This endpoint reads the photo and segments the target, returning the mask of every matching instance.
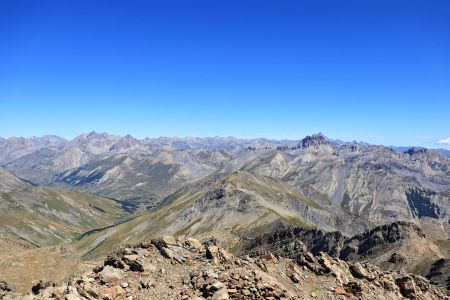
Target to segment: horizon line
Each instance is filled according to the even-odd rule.
[[[146,136],[142,138],[137,137],[129,133],[123,135],[112,133],[105,131],[99,131],[91,130],[93,131],[83,132],[71,138],[55,134],[48,133],[41,135],[23,136],[25,135],[0,136],[1,139],[7,140],[13,138],[23,138],[25,139],[42,138],[47,136],[60,138],[69,142],[83,135],[96,134],[101,135],[105,134],[111,136],[124,137],[129,136],[140,141],[148,139],[151,140],[156,140],[164,138],[175,139],[183,139],[185,140],[190,138],[203,139],[212,139],[216,138],[218,139],[222,138],[223,139],[230,138],[238,140],[264,140],[278,142],[286,141],[287,142],[298,142],[309,136],[321,135],[333,142],[335,142],[365,144],[372,146],[382,146],[390,148],[395,147],[402,148],[400,147],[409,148],[414,147],[435,150],[450,150],[450,149],[443,148],[447,145],[441,145],[436,142],[436,148],[412,145],[399,145],[377,144],[355,139],[351,140],[346,140],[331,138],[321,132],[312,133],[299,138],[278,138],[256,137],[257,138],[240,137],[231,135],[199,136],[192,135],[186,136],[153,136],[155,137]]]

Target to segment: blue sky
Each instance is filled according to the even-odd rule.
[[[5,0],[0,2],[0,137],[55,134],[70,138],[80,133],[93,130],[144,137],[171,136],[221,136],[287,138],[297,139],[314,132],[322,132],[329,137],[347,140],[361,140],[378,144],[438,147],[437,142],[450,137],[450,1],[381,0],[239,1],[27,1]]]

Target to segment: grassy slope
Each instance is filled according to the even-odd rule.
[[[72,190],[43,187],[27,186],[26,188],[18,189],[4,193],[0,193],[0,231],[12,233],[40,246],[56,244],[62,240],[71,239],[83,232],[91,229],[112,224],[126,216],[117,203],[111,200]]]

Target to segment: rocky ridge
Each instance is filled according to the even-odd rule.
[[[435,260],[449,257],[445,246],[441,246],[425,235],[416,224],[400,221],[379,226],[365,232],[349,237],[345,236],[340,232],[326,232],[316,229],[307,229],[291,226],[280,228],[254,238],[245,237],[241,239],[242,247],[239,254],[258,255],[270,251],[278,255],[289,258],[295,258],[299,250],[304,246],[315,255],[323,252],[346,261],[356,262],[367,261],[386,270],[403,270],[411,272],[418,272],[423,275],[428,274],[423,266],[429,266]]]
[[[246,253],[257,253],[269,249],[272,251],[279,251],[280,248],[289,251],[285,248],[289,243],[298,242],[304,244],[314,254],[325,252],[333,256],[343,259],[349,259],[353,257],[362,256],[369,252],[373,253],[375,248],[378,246],[392,245],[410,238],[423,238],[427,237],[417,225],[407,222],[399,221],[392,223],[383,225],[353,236],[354,237],[347,237],[338,231],[332,232],[326,232],[316,229],[308,229],[289,226],[275,230],[252,239],[247,238],[243,238],[243,248]],[[290,257],[296,254],[296,251],[281,253],[279,254]]]
[[[0,293],[4,299],[127,299],[221,299],[406,299],[448,299],[445,293],[437,287],[430,285],[428,280],[420,276],[399,272],[385,272],[368,263],[348,263],[322,252],[315,256],[300,245],[297,257],[291,259],[275,255],[270,252],[254,256],[235,257],[219,245],[218,240],[212,239],[201,242],[192,238],[178,240],[171,236],[164,237],[132,246],[124,246],[109,255],[103,263],[63,284],[38,281],[28,295],[17,295],[6,283],[2,283]]]

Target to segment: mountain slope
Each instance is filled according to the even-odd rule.
[[[27,184],[23,181],[15,176],[10,172],[7,170],[0,168],[0,192],[3,193],[8,192],[15,189],[23,188],[27,187]]]
[[[450,217],[450,159],[438,153],[424,149],[413,148],[401,154],[382,146],[335,145],[320,137],[308,137],[301,141],[298,146],[276,150],[261,149],[252,151],[244,150],[234,156],[219,172],[227,173],[236,170],[244,170],[251,173],[279,178],[287,182],[318,202],[326,199],[351,214],[359,216],[374,225],[378,225],[402,220],[415,222],[423,227],[427,234],[440,239],[449,237],[450,229],[448,221]]]
[[[92,250],[96,253],[101,253],[120,243],[133,243],[157,236],[166,234],[200,236],[223,235],[233,239],[243,235],[255,235],[259,233],[268,231],[283,224],[293,224],[304,227],[318,227],[328,230],[339,228],[345,232],[355,232],[356,228],[365,228],[363,222],[352,218],[342,212],[334,211],[320,205],[304,196],[288,184],[283,181],[263,176],[256,176],[246,172],[238,171],[229,175],[209,178],[181,189],[167,198],[152,212],[142,214],[129,221],[114,227],[85,237],[80,241],[79,246],[86,253]]]
[[[67,187],[77,187],[99,195],[113,198],[122,201],[124,206],[131,210],[135,210],[139,208],[151,208],[166,196],[174,192],[184,185],[197,179],[205,177],[215,170],[214,166],[208,164],[208,153],[198,158],[185,151],[177,151],[170,149],[162,149],[151,153],[138,156],[123,153],[90,162],[78,168],[60,174],[52,184],[56,186],[61,185]]]
[[[0,185],[2,189],[0,196],[0,231],[16,235],[37,245],[51,245],[66,239],[75,237],[79,234],[90,229],[110,225],[126,216],[117,203],[111,200],[83,193],[78,191],[55,188],[33,186],[22,181],[8,172],[0,169]]]

